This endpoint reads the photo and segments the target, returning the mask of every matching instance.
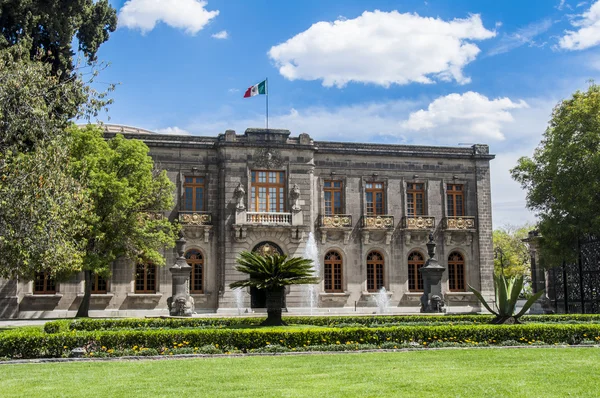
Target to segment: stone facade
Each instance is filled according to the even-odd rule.
[[[176,207],[164,215],[173,220],[179,220],[183,227],[188,249],[198,249],[204,258],[202,293],[193,293],[196,313],[237,313],[239,299],[227,285],[244,277],[233,268],[239,251],[252,250],[265,241],[291,256],[303,256],[309,234],[314,232],[322,265],[325,254],[333,250],[341,256],[341,289],[327,293],[323,281],[319,288],[319,312],[354,313],[375,311],[374,292],[367,285],[367,258],[374,250],[383,257],[382,282],[390,297],[390,313],[418,313],[420,292],[409,289],[408,255],[416,251],[426,260],[426,243],[429,232],[434,231],[440,264],[447,267],[450,253],[460,253],[464,261],[464,286],[458,291],[449,291],[447,270],[443,280],[447,312],[480,311],[476,298],[466,288],[467,284],[479,289],[487,296],[493,295],[493,264],[491,207],[489,162],[493,157],[485,144],[468,147],[441,147],[323,142],[315,141],[306,133],[293,138],[287,130],[247,129],[243,135],[229,130],[217,137],[159,135],[138,129],[106,126],[106,136],[110,137],[119,132],[145,141],[157,166],[167,171],[169,177],[176,185]],[[135,268],[124,261],[115,261],[106,293],[92,295],[91,316],[119,316],[168,315],[167,300],[171,291],[171,276],[167,268],[175,262],[175,250],[165,252],[167,266],[157,269],[155,293],[135,293]],[[0,317],[58,317],[74,315],[83,294],[83,275],[77,275],[70,280],[57,283],[55,294],[35,294],[32,281],[0,281]],[[270,213],[260,209],[252,177],[252,172],[273,172],[281,179],[282,195]],[[188,177],[203,177],[202,211],[185,211],[184,184]],[[337,181],[341,187],[341,214],[326,215],[324,184]],[[461,217],[448,217],[447,184],[459,185],[463,188],[464,212]],[[303,286],[286,289],[286,306],[290,312],[306,312],[307,302]],[[407,193],[412,184],[422,184],[424,191],[423,212],[417,216],[410,214]],[[375,185],[382,187],[383,207],[375,214],[368,213],[367,191]],[[260,312],[256,292],[244,291],[241,297],[244,309]]]

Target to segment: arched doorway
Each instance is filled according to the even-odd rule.
[[[252,249],[252,252],[257,253],[264,256],[277,254],[282,255],[284,254],[282,249],[276,244],[272,242],[265,241],[258,244]],[[252,287],[250,288],[251,302],[251,308],[266,308],[266,291]],[[282,308],[286,308],[286,296],[285,293],[282,297]]]

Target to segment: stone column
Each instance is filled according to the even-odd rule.
[[[435,259],[435,249],[436,245],[434,241],[433,233],[430,233],[427,245],[429,258],[421,269],[421,273],[423,281],[424,292],[421,298],[421,312],[443,312],[444,301],[441,284],[442,277],[445,270],[445,268],[438,263],[437,259]]]

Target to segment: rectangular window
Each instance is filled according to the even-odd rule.
[[[464,189],[463,185],[459,184],[447,184],[447,217],[461,217],[465,215],[464,208]]]
[[[92,278],[91,283],[92,281],[91,293],[94,294],[106,294],[107,292],[107,283],[106,279],[99,275],[95,273],[93,275],[92,273]]]
[[[184,198],[183,202],[185,211],[205,211],[204,200],[205,182],[204,177],[200,177],[186,176],[184,183]]]
[[[156,293],[156,266],[153,264],[137,264],[136,268],[135,283],[135,293]]]
[[[343,214],[343,205],[342,207],[343,199],[343,181],[324,181],[324,191],[325,211],[325,215],[330,215]]]
[[[285,212],[285,173],[278,171],[251,171],[251,211],[258,212]]]
[[[407,213],[408,217],[414,217],[426,215],[425,210],[425,192],[423,183],[407,183]]]
[[[365,191],[366,197],[367,215],[381,215],[385,214],[384,188],[384,184],[381,182],[375,182],[371,183],[366,183]]]
[[[52,278],[48,272],[37,272],[35,275],[33,294],[56,294],[56,284],[54,278]]]

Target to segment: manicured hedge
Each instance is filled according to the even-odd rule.
[[[48,333],[56,333],[60,331],[76,330],[82,331],[129,329],[188,328],[246,326],[257,326],[264,320],[262,318],[246,317],[244,318],[158,318],[136,319],[84,319],[55,321],[46,323],[44,330]],[[476,324],[487,323],[494,317],[490,315],[420,315],[386,316],[376,315],[378,316],[320,316],[302,317],[296,316],[283,318],[291,325],[310,325],[330,327],[351,325],[356,326],[365,326],[382,325],[386,326],[408,324],[427,324],[434,325],[442,323],[449,323],[462,324],[471,323]],[[526,322],[547,323],[572,323],[595,322],[600,323],[600,314],[563,314],[559,315],[539,315],[525,316],[521,319]]]
[[[170,347],[199,347],[211,345],[246,351],[257,349],[272,344],[279,344],[286,347],[303,347],[317,344],[324,345],[337,345],[359,343],[380,345],[390,341],[402,343],[413,342],[423,346],[439,341],[498,344],[504,341],[521,341],[525,344],[542,341],[548,344],[577,344],[583,341],[600,341],[600,324],[538,324],[517,325],[478,325],[404,326],[372,328],[292,328],[228,329],[196,329],[131,330],[109,331],[73,331],[51,334],[10,331],[0,334],[0,357],[21,358],[56,357],[67,356],[71,349],[84,346],[88,351],[133,349],[131,347],[143,347],[160,351]]]

